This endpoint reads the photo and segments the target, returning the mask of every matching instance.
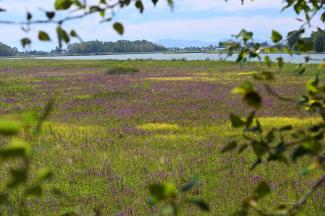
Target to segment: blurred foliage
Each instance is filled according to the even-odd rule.
[[[28,206],[28,201],[34,198],[40,198],[45,193],[50,193],[62,196],[63,194],[51,181],[53,177],[53,172],[48,168],[44,168],[36,170],[31,168],[34,156],[33,151],[33,144],[41,132],[42,124],[47,118],[53,107],[53,101],[47,104],[44,110],[41,114],[33,113],[25,113],[21,115],[19,120],[0,120],[0,135],[4,137],[2,140],[0,147],[0,162],[6,177],[0,181],[6,181],[0,185],[2,185],[0,192],[0,210],[2,215],[28,215],[33,211]]]
[[[308,162],[301,167],[300,175],[309,175],[312,173],[324,173],[325,169],[324,135],[325,131],[325,84],[320,80],[318,75],[313,79],[307,81],[305,89],[306,93],[298,100],[285,98],[275,92],[272,88],[276,75],[284,66],[284,61],[281,57],[277,59],[278,71],[275,72],[271,70],[261,71],[253,77],[256,81],[264,86],[267,92],[281,100],[286,100],[300,105],[303,110],[307,110],[313,115],[320,115],[323,121],[304,129],[295,128],[290,124],[284,127],[267,129],[263,127],[255,114],[257,110],[263,108],[263,98],[260,91],[257,90],[252,81],[247,81],[241,85],[233,89],[233,93],[241,95],[245,103],[246,103],[255,110],[249,114],[247,118],[243,119],[235,114],[231,114],[230,118],[233,128],[242,128],[244,134],[237,140],[235,140],[226,145],[222,152],[236,151],[239,154],[251,147],[256,157],[255,161],[251,166],[252,170],[259,166],[273,161],[286,164],[295,164],[303,158],[308,157]],[[275,46],[281,44],[288,43],[291,49],[285,50],[292,56],[292,49],[304,52],[309,51],[313,49],[313,45],[312,40],[302,39],[301,36],[309,26],[312,19],[320,14],[321,22],[324,22],[324,11],[325,1],[319,0],[308,1],[300,0],[287,0],[284,9],[293,7],[297,15],[304,13],[305,19],[300,29],[290,32],[287,37],[283,37],[278,31],[273,30],[270,37]],[[272,209],[260,209],[258,202],[267,195],[271,193],[271,188],[267,182],[263,182],[259,185],[251,196],[244,201],[242,207],[234,214],[243,216],[249,214],[251,210],[259,215],[297,215],[312,193],[321,187],[325,182],[325,175],[318,175],[320,176],[302,198],[291,206],[284,206],[280,204]],[[228,52],[231,56],[236,48],[240,50],[237,60],[239,62],[244,63],[254,58],[261,59],[260,53],[265,50],[272,50],[272,48],[261,47],[253,41],[253,32],[243,30],[238,34],[234,36],[240,41],[228,44]],[[320,39],[323,35],[323,31],[318,28],[318,32],[314,32],[312,38],[316,38],[321,41],[315,42],[317,49],[321,50],[325,40]],[[296,68],[296,74],[300,75],[305,72],[305,66],[310,60],[307,54],[305,58],[305,64],[301,64]],[[272,63],[268,55],[264,59],[265,64],[270,67]],[[252,46],[246,46],[249,42]],[[323,67],[323,62],[319,67]],[[305,164],[307,160],[302,160]]]

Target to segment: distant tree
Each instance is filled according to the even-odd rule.
[[[313,41],[314,49],[315,52],[325,52],[325,31],[319,29],[318,31],[312,33],[311,40]]]
[[[290,49],[295,49],[295,45],[296,45],[298,40],[300,39],[301,35],[302,32],[298,30],[299,31],[295,30],[297,31],[292,31],[287,34],[287,42]]]
[[[69,44],[67,48],[67,52],[73,54],[81,54],[104,53],[119,53],[140,52],[154,52],[165,51],[168,49],[164,47],[145,40],[130,41],[126,40],[120,40],[116,42],[103,42],[96,40],[97,41],[92,41],[70,44]]]
[[[16,48],[12,48],[0,42],[0,56],[14,56],[16,54],[17,50]]]

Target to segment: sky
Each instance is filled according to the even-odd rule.
[[[292,11],[288,10],[281,12],[281,8],[284,6],[282,0],[246,0],[243,6],[240,0],[228,0],[227,3],[223,0],[175,0],[175,6],[173,10],[169,8],[166,0],[160,0],[157,6],[153,6],[150,0],[144,0],[145,10],[143,14],[140,14],[133,5],[129,7],[115,12],[114,21],[118,21],[123,23],[125,27],[125,32],[122,37],[112,30],[112,23],[99,23],[100,19],[98,15],[67,23],[62,26],[66,29],[75,29],[84,41],[94,40],[113,41],[124,39],[131,40],[146,39],[154,42],[163,39],[188,40],[199,40],[209,42],[217,42],[228,38],[232,35],[237,33],[244,28],[255,33],[255,38],[259,40],[268,40],[272,29],[276,29],[285,34],[289,31],[297,29],[301,23],[295,19],[296,17]],[[53,49],[58,44],[54,33],[55,26],[44,25],[42,26],[33,26],[31,31],[27,33],[23,32],[20,26],[6,25],[0,25],[0,42],[16,47],[21,51],[20,39],[27,36],[34,39],[30,49],[45,50]],[[34,18],[42,18],[44,13],[43,10],[53,10],[54,0],[0,0],[0,7],[7,9],[7,13],[0,13],[0,20],[24,20],[26,15],[26,11],[30,11],[34,14]],[[35,40],[39,29],[48,31],[52,37],[52,42],[39,42]],[[312,26],[324,26],[320,21],[316,21]],[[98,2],[96,0],[87,0]]]

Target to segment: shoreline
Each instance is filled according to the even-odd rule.
[[[189,54],[216,54],[225,55],[228,53],[224,51],[180,51],[178,52],[138,52],[118,53],[95,53],[75,54],[64,54],[44,55],[26,55],[6,56],[0,56],[0,59],[21,58],[27,58],[58,57],[73,57],[94,56],[118,56],[127,55],[156,54],[166,55]],[[304,53],[296,52],[291,55],[325,55],[325,52],[317,53],[318,52],[314,52]],[[283,52],[271,52],[273,53],[266,52],[262,52],[259,54],[268,55],[290,55],[290,54]],[[238,52],[234,52],[234,54],[238,54]]]

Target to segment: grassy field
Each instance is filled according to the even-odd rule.
[[[195,176],[201,180],[200,187],[187,196],[197,196],[208,201],[211,206],[210,215],[229,215],[240,206],[242,200],[247,197],[261,179],[270,182],[275,192],[265,200],[263,205],[272,208],[276,201],[289,205],[302,195],[311,182],[311,177],[299,177],[297,168],[273,163],[250,172],[249,167],[255,159],[252,153],[248,152],[239,156],[232,154],[221,154],[220,150],[230,140],[240,135],[240,132],[231,128],[228,119],[230,112],[245,115],[251,110],[241,102],[239,97],[230,93],[233,87],[250,78],[255,71],[261,70],[265,67],[257,63],[248,63],[242,71],[237,63],[202,61],[62,61],[40,60],[0,60],[0,113],[2,117],[7,118],[22,112],[33,110],[41,110],[50,98],[56,98],[55,109],[44,126],[43,133],[35,145],[34,167],[51,167],[55,172],[55,182],[60,189],[68,194],[68,198],[63,199],[46,195],[41,201],[30,199],[30,204],[37,215],[59,215],[70,210],[80,210],[87,213],[97,206],[101,207],[104,215],[149,215],[153,212],[147,207],[148,184],[158,182],[173,182],[180,186]],[[257,113],[267,127],[292,124],[302,128],[318,120],[301,110],[297,105],[278,100],[264,93],[264,108]],[[276,91],[285,96],[296,97],[305,91],[303,82],[310,76],[323,71],[315,65],[309,65],[305,76],[299,77],[290,72],[297,66],[289,65],[283,69],[274,85]],[[324,190],[314,194],[302,215],[324,215],[324,204],[325,194]],[[107,74],[111,68],[125,66],[136,68],[131,75]],[[194,209],[186,208],[181,215],[202,215]]]

